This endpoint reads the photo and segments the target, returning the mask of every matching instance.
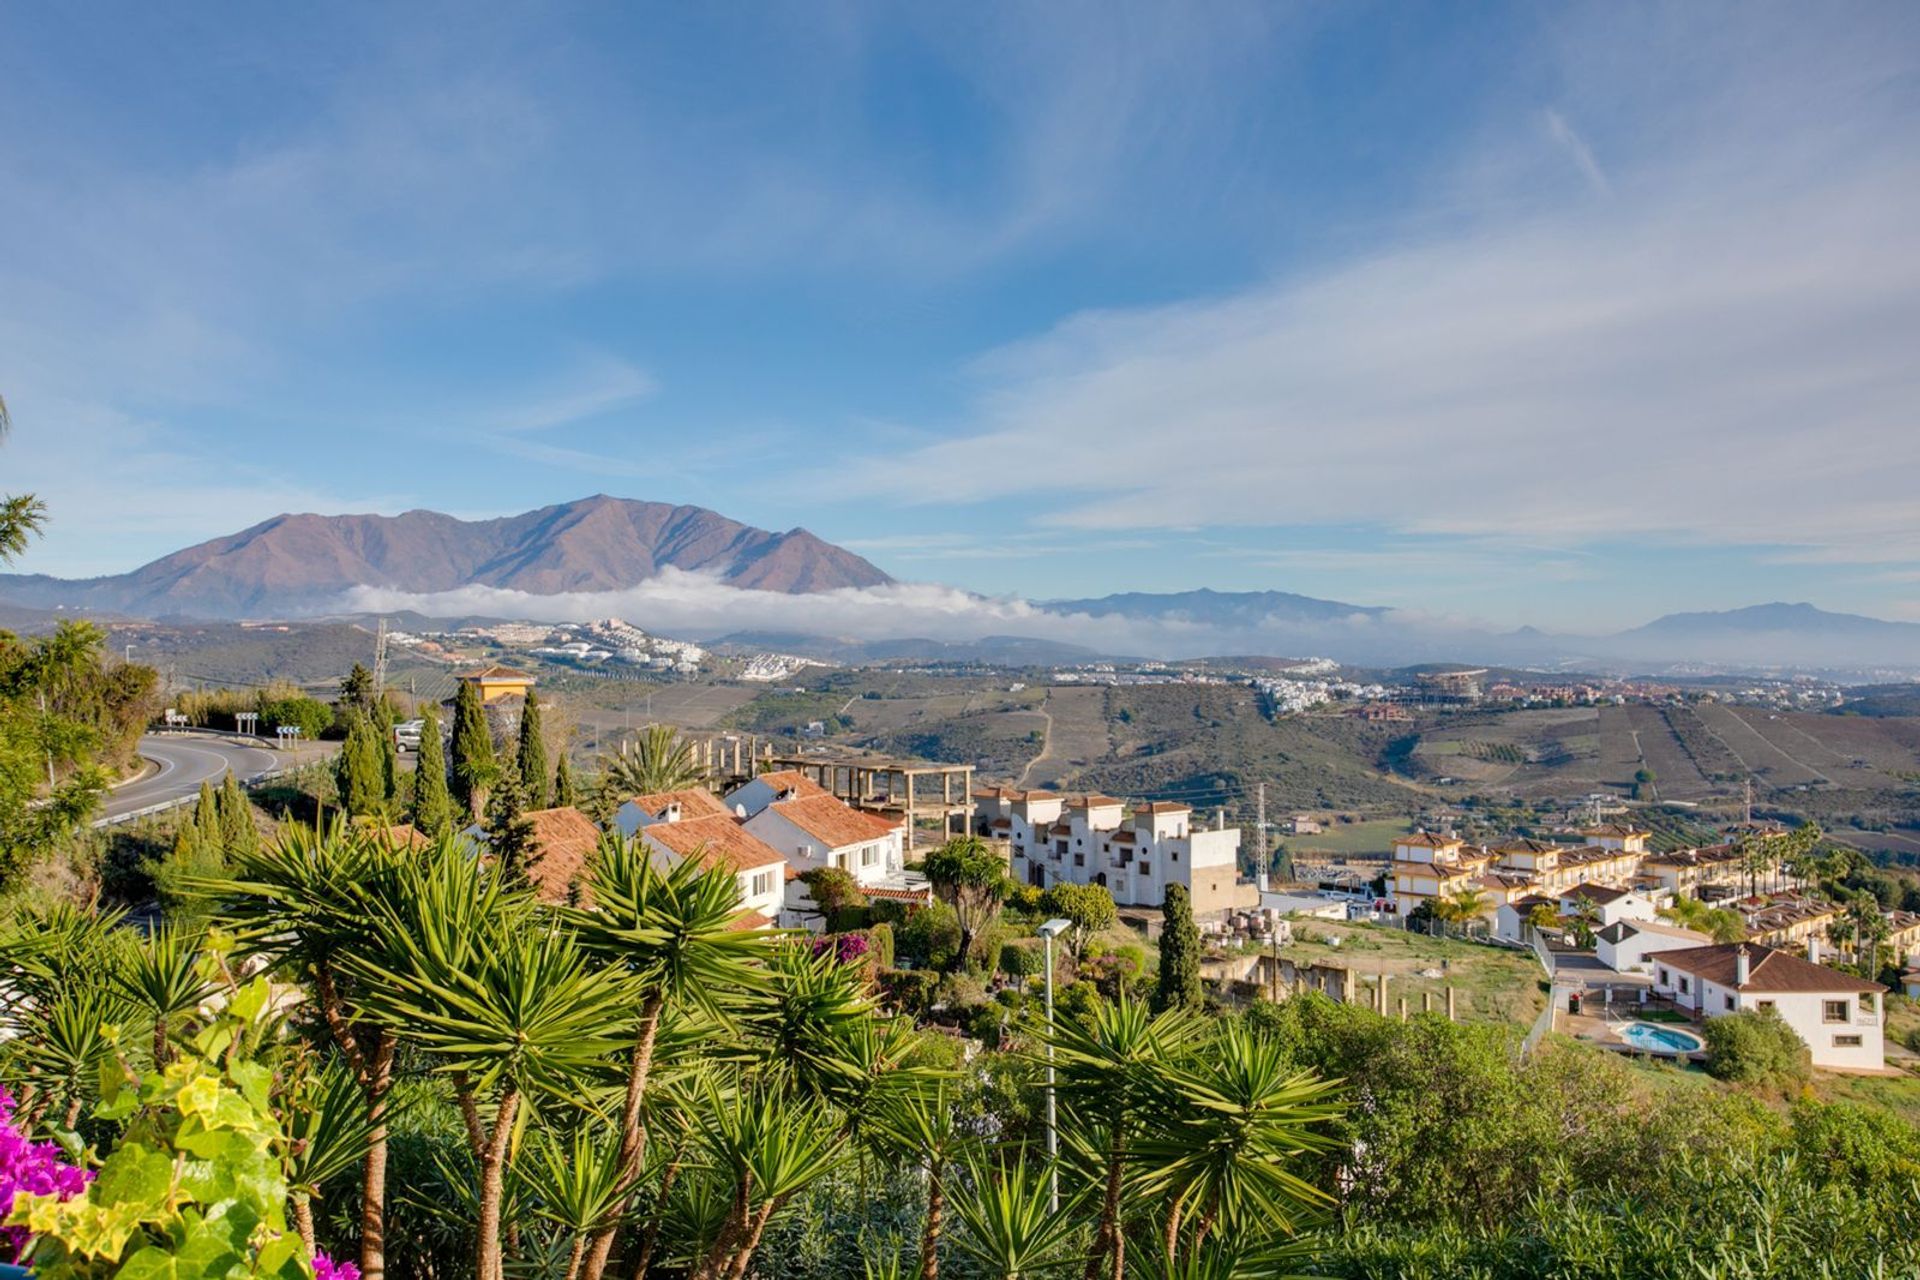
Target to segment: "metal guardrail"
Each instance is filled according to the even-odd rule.
[[[199,795],[197,789],[183,795],[121,814],[100,818],[90,824],[91,828],[96,830],[125,824],[198,802]],[[240,782],[242,788],[255,789],[264,784],[285,778],[299,771],[304,765],[292,768],[271,770]]]
[[[1561,989],[1551,983],[1546,1006],[1534,1022],[1519,1048],[1519,1057],[1523,1059],[1530,1055],[1553,1028]]]
[[[1539,931],[1533,930],[1530,941],[1536,957],[1542,965],[1549,979],[1554,979],[1556,972],[1556,961],[1551,950],[1544,941]]]

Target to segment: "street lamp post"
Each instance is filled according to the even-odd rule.
[[[1056,1118],[1054,1024],[1054,939],[1072,925],[1068,919],[1056,918],[1047,921],[1039,927],[1040,936],[1045,940],[1045,1010],[1048,1038],[1045,1101],[1045,1116],[1047,1147],[1049,1162],[1049,1196],[1050,1212],[1057,1212],[1059,1208],[1058,1167],[1058,1135]]]

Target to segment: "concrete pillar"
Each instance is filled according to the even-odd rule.
[[[1432,992],[1423,990],[1421,994],[1421,1012],[1424,1014],[1432,1012]]]
[[[1403,1022],[1407,1020],[1408,1004],[1406,996],[1401,996],[1398,1000],[1398,1019]]]
[[[1445,989],[1445,1010],[1447,1019],[1451,1022],[1455,1020],[1455,989],[1449,984]]]
[[[1388,982],[1388,975],[1383,973],[1378,976],[1377,997],[1378,1001],[1377,1010],[1382,1016],[1386,1015],[1388,1008],[1387,1000]]]

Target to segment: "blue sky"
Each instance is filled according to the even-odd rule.
[[[1920,619],[1920,9],[1910,5],[1057,5],[383,6],[8,6],[0,17],[0,387],[16,419],[0,482],[47,498],[55,524],[20,568],[62,574],[113,572],[287,509],[506,513],[597,492],[705,505],[763,527],[808,526],[905,578],[1045,598],[1140,590],[1276,588],[1441,616],[1584,630],[1777,598]]]

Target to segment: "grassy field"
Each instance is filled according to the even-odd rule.
[[[1393,839],[1411,832],[1414,824],[1404,819],[1388,818],[1367,820],[1329,826],[1323,833],[1307,835],[1286,835],[1281,838],[1282,847],[1296,856],[1326,856],[1345,857],[1370,854],[1385,855],[1390,853]]]
[[[1498,1022],[1525,1028],[1537,1018],[1547,999],[1539,987],[1545,976],[1530,953],[1423,935],[1383,926],[1296,920],[1294,924],[1295,937],[1304,939],[1282,948],[1282,955],[1301,961],[1344,964],[1362,978],[1387,975],[1389,1011],[1396,1009],[1399,997],[1406,996],[1411,1013],[1419,1011],[1423,992],[1431,995],[1435,1010],[1444,1008],[1444,988],[1450,984],[1455,989],[1456,1015],[1461,1021]]]

